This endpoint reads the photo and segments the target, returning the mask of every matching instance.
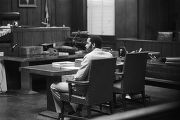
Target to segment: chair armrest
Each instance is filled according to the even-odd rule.
[[[125,74],[122,72],[115,72],[115,75],[121,75],[121,76]]]
[[[115,72],[115,74],[116,78],[114,82],[121,81],[122,81],[122,79],[124,75],[124,73],[122,72]]]
[[[89,85],[89,81],[78,81],[70,80],[65,81],[69,84],[70,82],[70,84],[81,85]]]
[[[88,86],[89,85],[89,81],[78,81],[70,80],[65,81],[68,83],[69,91],[69,99],[71,102],[71,97],[73,93],[73,88],[75,88],[75,86]]]

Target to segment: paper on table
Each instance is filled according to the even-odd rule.
[[[52,63],[63,64],[74,64],[74,62],[68,61],[63,61],[61,62],[54,62]]]
[[[77,69],[77,70],[81,67],[69,66],[64,66],[66,67],[62,67],[60,68],[69,69]]]
[[[61,62],[54,62],[52,63],[52,67],[58,67],[59,68],[67,66],[74,66],[76,64],[74,62],[68,61],[63,61]]]

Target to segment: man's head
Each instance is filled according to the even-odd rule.
[[[92,35],[88,37],[86,44],[86,46],[85,46],[87,51],[89,52],[93,50],[95,48],[101,48],[102,44],[102,38],[100,36],[94,35]]]

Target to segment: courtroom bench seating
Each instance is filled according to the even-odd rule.
[[[146,84],[157,86],[166,87],[167,88],[180,89],[180,82],[178,81],[174,81],[165,79],[155,78],[149,77],[145,77],[145,80]]]

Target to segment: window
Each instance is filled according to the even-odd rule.
[[[89,34],[104,35],[115,35],[115,4],[115,0],[87,0],[87,27]]]
[[[19,7],[37,7],[36,4],[36,0],[19,0]]]

